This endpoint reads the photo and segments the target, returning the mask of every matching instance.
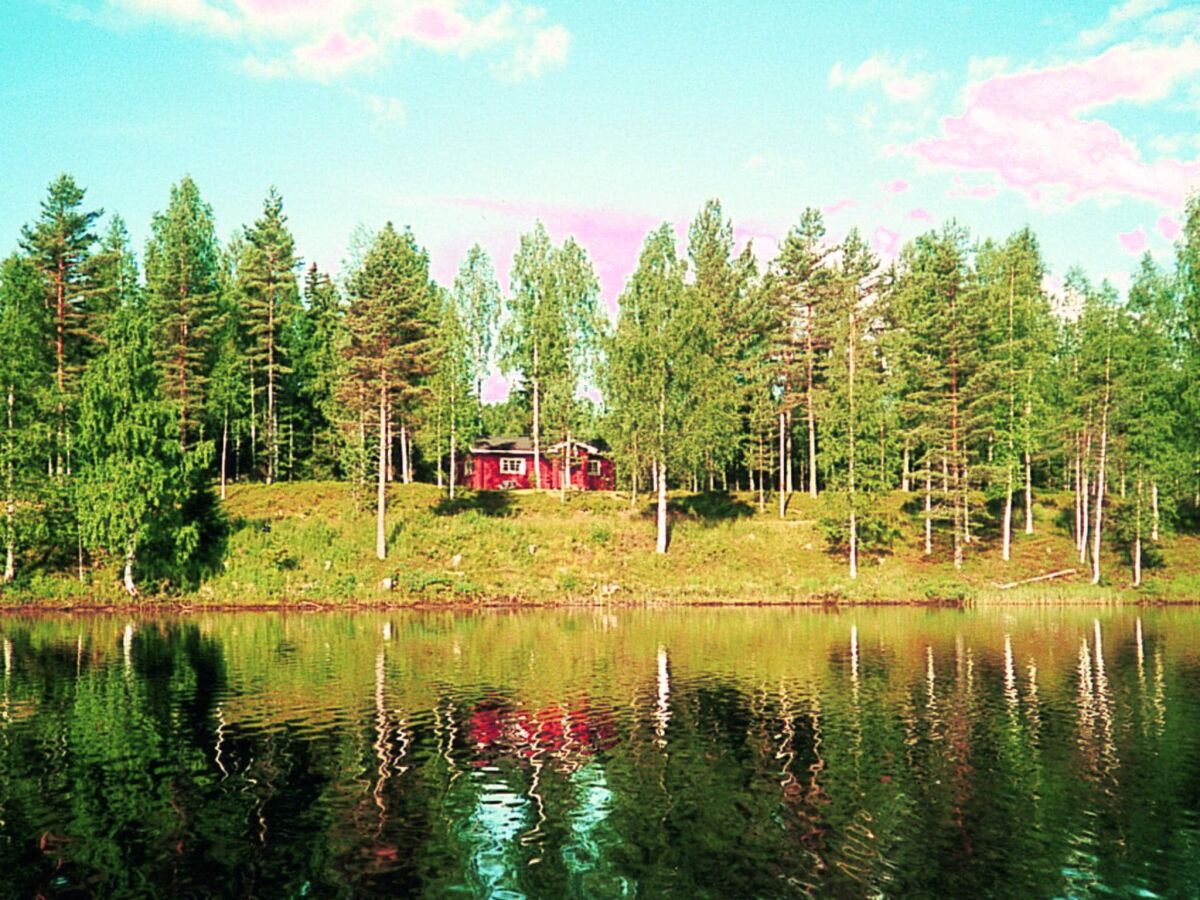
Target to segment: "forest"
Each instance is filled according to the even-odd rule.
[[[855,229],[834,243],[817,209],[806,209],[765,266],[748,245],[739,251],[719,201],[704,203],[681,242],[670,222],[649,233],[610,318],[587,249],[569,236],[557,245],[540,222],[521,237],[504,290],[486,251],[473,245],[450,286],[434,283],[428,253],[408,227],[356,231],[338,274],[303,264],[277,190],[267,191],[259,218],[222,243],[213,211],[189,176],[172,186],[139,255],[120,216],[104,214],[70,175],[56,177],[0,269],[0,476],[3,493],[4,585],[51,572],[85,580],[110,571],[130,595],[196,585],[221,564],[222,502],[231,483],[338,480],[376,524],[376,557],[388,557],[388,483],[435,482],[453,499],[462,455],[481,434],[531,434],[536,451],[571,437],[604,441],[617,464],[618,487],[632,505],[652,501],[659,554],[670,548],[671,491],[751,495],[761,514],[783,515],[794,492],[821,499],[823,536],[854,579],[863,556],[885,554],[899,535],[881,502],[898,491],[923,534],[923,553],[961,563],[978,548],[981,523],[998,530],[1000,561],[1010,560],[1015,532],[1033,533],[1035,493],[1070,493],[1074,507],[1066,525],[1094,585],[1103,580],[1102,550],[1120,549],[1136,587],[1146,568],[1162,565],[1159,540],[1200,517],[1200,196],[1189,201],[1171,269],[1142,256],[1125,294],[1072,268],[1052,295],[1037,237],[1027,227],[1003,239],[974,236],[953,220],[914,239],[886,266]],[[506,402],[483,403],[483,381],[498,371],[513,385]]]

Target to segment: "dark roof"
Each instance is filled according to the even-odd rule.
[[[532,453],[534,449],[532,438],[528,436],[492,436],[478,438],[473,445],[473,450],[488,452]],[[578,445],[589,443],[594,448],[602,453],[606,453],[608,449],[607,443],[600,441],[584,442],[573,438],[573,443]],[[542,449],[545,454],[558,444],[543,443]]]
[[[533,452],[533,442],[531,437],[525,436],[510,437],[506,436],[497,436],[495,437],[484,437],[477,440],[474,444],[474,449],[482,450],[523,452]]]

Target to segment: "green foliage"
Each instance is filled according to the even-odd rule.
[[[202,542],[213,537],[212,517],[217,513],[202,473],[212,449],[204,443],[185,451],[181,444],[173,405],[162,397],[153,355],[152,327],[146,314],[126,307],[117,313],[105,335],[106,350],[85,371],[80,411],[80,448],[76,498],[82,540],[90,550],[109,554],[125,563],[127,584],[132,584],[133,567],[138,561],[152,577],[182,582],[201,555]]]

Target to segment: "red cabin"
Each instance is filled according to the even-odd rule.
[[[534,451],[532,439],[528,437],[493,437],[479,439],[471,449],[468,463],[460,476],[459,484],[477,490],[498,490],[531,488],[538,486],[534,472]],[[543,447],[540,458],[541,488],[561,490],[568,461],[570,470],[569,488],[577,490],[612,490],[616,487],[613,462],[595,445],[572,440],[568,459],[566,441]]]

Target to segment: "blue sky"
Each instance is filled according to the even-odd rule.
[[[1001,237],[1028,222],[1037,230],[1052,270],[1052,288],[1072,263],[1122,284],[1144,248],[1166,263],[1184,198],[1200,175],[1200,7],[1158,0],[1098,3],[901,2],[861,4],[733,2],[581,3],[455,0],[6,0],[6,50],[0,64],[0,248],[12,248],[54,174],[67,170],[88,188],[88,202],[124,215],[139,248],[173,181],[190,172],[214,208],[223,238],[256,216],[268,185],[279,186],[302,256],[336,270],[355,225],[408,224],[431,253],[436,277],[448,282],[469,243],[482,242],[505,277],[517,234],[541,216],[557,239],[575,232],[596,261],[610,304],[634,263],[642,235],[661,220],[685,225],[708,197],[720,197],[742,240],[751,238],[764,259],[806,205],[826,207],[833,238],[858,225],[886,258],[904,240],[953,215],[979,236]]]

